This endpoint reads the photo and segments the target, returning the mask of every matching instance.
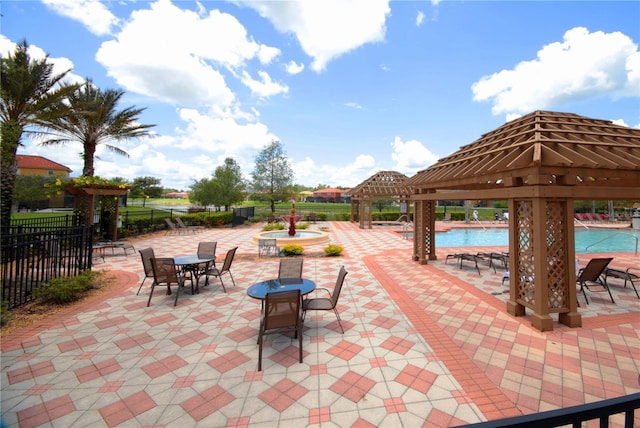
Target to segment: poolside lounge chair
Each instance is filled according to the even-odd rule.
[[[463,265],[463,261],[470,261],[474,263],[475,264],[475,268],[478,272],[479,276],[480,275],[480,271],[477,263],[479,258],[478,256],[468,253],[458,253],[454,254],[450,254],[446,256],[445,263],[446,264],[449,259],[459,259],[460,261],[460,269],[462,269]]]
[[[629,268],[625,270],[612,268],[607,268],[605,271],[605,282],[609,276],[610,277],[621,279],[624,279],[624,287],[626,288],[628,282],[630,283],[638,298],[640,299],[640,295],[637,290],[635,286],[636,282],[640,283],[640,268]]]
[[[169,218],[165,218],[165,224],[166,222],[168,228],[166,232],[165,231],[165,235],[170,234],[181,234],[186,230],[184,229],[178,228]]]
[[[589,304],[586,291],[599,292],[607,291],[613,304],[615,303],[607,283],[605,275],[605,270],[613,258],[594,258],[589,260],[589,261],[585,267],[580,269],[577,277],[577,281],[584,296],[587,304]]]

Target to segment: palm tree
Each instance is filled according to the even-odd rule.
[[[125,91],[110,89],[103,91],[93,85],[92,81],[88,79],[68,97],[68,103],[72,113],[59,117],[47,125],[49,131],[45,133],[52,137],[43,142],[42,145],[63,145],[70,142],[79,142],[83,144],[83,176],[94,176],[94,164],[95,153],[98,145],[102,144],[110,151],[128,157],[128,153],[111,143],[150,135],[148,129],[156,125],[145,125],[138,122],[138,117],[146,109],[130,107],[117,111],[117,105]]]
[[[14,190],[17,173],[16,155],[23,133],[28,132],[37,133],[36,129],[46,127],[48,122],[67,112],[63,101],[68,94],[77,89],[74,85],[59,86],[70,70],[57,74],[53,74],[53,65],[48,60],[48,56],[41,60],[32,60],[29,55],[27,41],[23,40],[17,44],[14,54],[6,57],[0,57],[0,139],[0,225],[5,227],[10,225],[11,211]]]

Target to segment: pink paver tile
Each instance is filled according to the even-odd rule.
[[[113,381],[111,382],[106,382],[98,391],[102,393],[111,392],[115,392],[119,390],[125,382],[123,381]]]
[[[116,316],[118,317],[109,318],[101,321],[95,322],[96,327],[100,329],[106,329],[130,322],[129,321],[128,318],[124,316]]]
[[[208,337],[206,333],[200,330],[196,330],[189,332],[173,338],[171,340],[176,344],[181,347],[187,346],[191,344],[202,340]]]
[[[354,402],[359,402],[377,382],[351,371],[349,371],[333,384],[329,387],[332,391]]]
[[[126,350],[137,346],[141,346],[154,340],[152,336],[151,336],[145,332],[138,334],[122,339],[115,341],[115,345],[122,350]]]
[[[276,410],[282,412],[290,406],[298,401],[310,391],[308,389],[288,379],[283,379],[257,396],[267,404]]]
[[[229,371],[241,365],[250,360],[248,356],[236,350],[230,352],[212,360],[207,363],[208,365],[222,373]]]
[[[257,338],[258,333],[257,329],[251,326],[247,326],[240,328],[229,333],[225,335],[227,337],[239,343],[244,341],[250,338]]]
[[[82,348],[88,346],[94,345],[97,341],[94,336],[86,336],[77,338],[64,342],[58,344],[58,348],[62,353],[71,351]]]
[[[309,419],[308,424],[312,425],[316,425],[320,424],[324,422],[326,423],[331,421],[331,411],[330,407],[322,407],[320,408],[313,408],[309,410]]]
[[[394,336],[391,336],[379,345],[383,348],[390,350],[402,355],[405,355],[415,344],[415,343],[405,339]]]
[[[99,411],[104,420],[108,426],[116,426],[122,424],[139,415],[153,408],[157,405],[153,399],[144,391],[141,391],[130,396],[104,407],[100,408]]]
[[[18,411],[17,415],[20,426],[38,426],[48,423],[75,411],[76,409],[69,395],[66,395],[61,397],[56,398],[26,409]]]
[[[108,374],[116,372],[122,368],[115,358],[104,360],[75,370],[74,372],[78,380],[78,382],[83,383],[90,381],[99,377],[102,377]]]
[[[23,395],[40,395],[44,393],[54,385],[52,384],[36,384],[23,393]]]
[[[364,347],[360,345],[350,342],[346,340],[342,340],[337,344],[329,349],[327,352],[330,354],[345,360],[348,361],[364,349]]]
[[[25,367],[9,371],[7,373],[9,384],[15,384],[27,380],[35,378],[39,376],[49,374],[55,372],[55,368],[50,361],[45,361],[45,362],[29,365]]]
[[[185,360],[176,355],[167,357],[155,362],[146,365],[141,368],[147,375],[153,379],[160,377],[168,373],[171,373],[188,364]]]
[[[214,385],[195,396],[183,401],[180,405],[194,420],[199,421],[205,418],[235,400],[234,396],[218,385]]]
[[[384,400],[384,405],[387,413],[398,413],[408,411],[404,402],[401,398],[390,398]]]
[[[149,325],[151,327],[167,324],[178,319],[172,314],[164,314],[164,315],[145,318],[145,323]]]
[[[427,393],[437,378],[437,375],[427,370],[422,369],[416,366],[409,364],[396,376],[395,381],[423,393]]]

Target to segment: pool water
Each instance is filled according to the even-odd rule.
[[[623,252],[635,252],[638,238],[640,240],[640,234],[636,231],[622,231],[614,229],[575,229],[575,253],[600,253]],[[508,231],[505,227],[500,229],[453,229],[447,232],[436,232],[436,247],[443,247],[501,246],[508,246]],[[412,234],[408,234],[409,239],[413,238]]]

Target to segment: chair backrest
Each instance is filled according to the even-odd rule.
[[[235,247],[227,251],[225,258],[224,263],[221,269],[221,272],[229,271],[237,249],[239,247]]]
[[[217,244],[217,242],[199,242],[197,252],[198,256],[215,256]]]
[[[179,282],[177,274],[177,270],[173,258],[151,258],[152,265],[154,277],[156,284],[166,284],[177,283]]]
[[[297,327],[301,321],[300,310],[301,302],[300,289],[267,293],[265,303],[264,330],[278,329],[290,327]]]
[[[334,308],[337,304],[341,291],[342,286],[344,282],[345,278],[348,273],[345,268],[346,267],[342,266],[339,272],[339,273],[333,292],[331,296],[332,305]]]
[[[276,239],[266,238],[264,239],[259,239],[259,246],[262,247],[276,246],[277,241]]]
[[[614,258],[592,258],[583,269],[579,271],[578,281],[598,281],[599,277],[603,274],[608,265]]]
[[[153,248],[149,247],[150,248],[145,248],[139,251],[141,258],[145,274],[145,276],[149,277],[153,275],[153,269],[151,261],[155,256]]]
[[[176,230],[176,226],[175,225],[169,218],[165,218],[165,221],[168,226],[171,230]]]
[[[278,278],[302,278],[303,264],[304,259],[300,258],[282,258],[280,260]]]

